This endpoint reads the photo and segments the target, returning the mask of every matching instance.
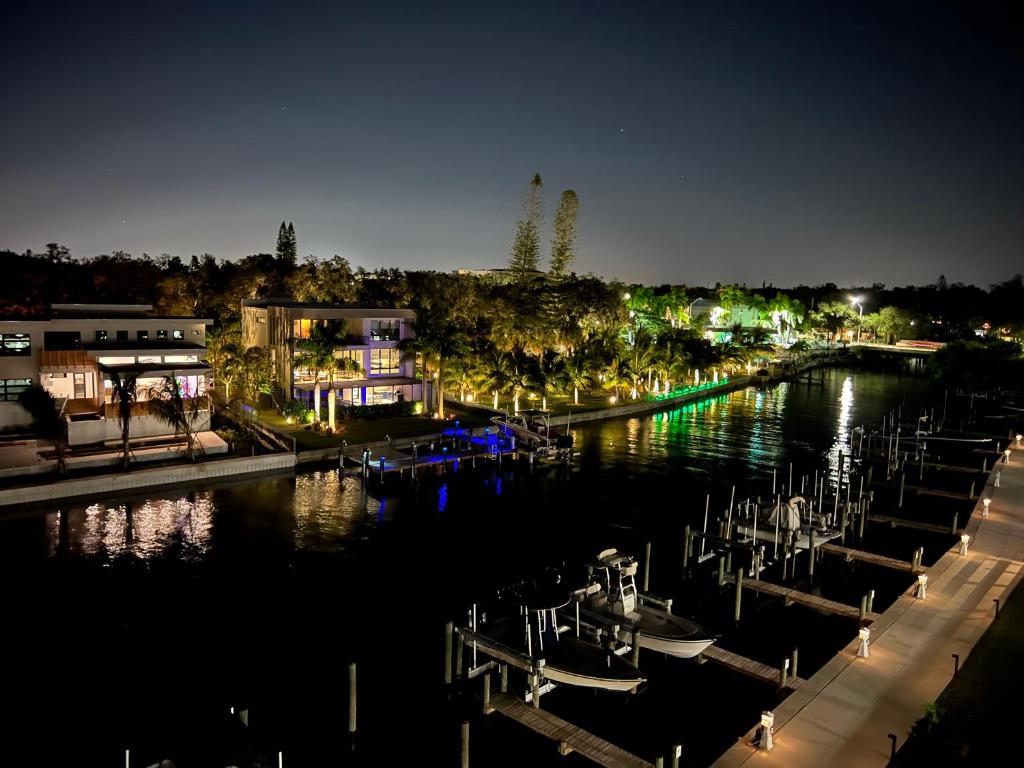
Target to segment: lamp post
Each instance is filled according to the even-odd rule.
[[[851,303],[859,307],[859,317],[857,335],[857,342],[859,343],[861,339],[861,334],[863,315],[863,305],[861,302],[863,297],[855,297],[851,296],[850,299]]]

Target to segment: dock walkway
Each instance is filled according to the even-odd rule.
[[[743,587],[762,593],[783,598],[787,604],[794,603],[803,605],[822,612],[858,620],[862,618],[859,607],[854,606],[827,599],[820,596],[804,592],[761,580],[743,579]],[[869,623],[875,621],[880,614],[869,612],[864,615],[863,620]],[[735,575],[726,575],[726,581],[735,583]]]
[[[832,544],[824,544],[819,548],[822,552],[844,556],[847,561],[854,560],[871,563],[882,567],[914,573],[925,571],[923,567],[914,568],[914,563],[870,552]]]
[[[912,588],[897,599],[870,628],[870,658],[857,658],[858,641],[854,639],[775,709],[774,750],[757,753],[751,746],[754,728],[716,761],[715,767],[816,768],[823,766],[886,766],[890,760],[890,733],[897,734],[900,747],[911,727],[950,682],[954,672],[952,654],[958,654],[962,664],[995,617],[993,600],[1005,601],[1024,576],[1024,451],[1015,450],[1008,464],[1000,463],[1001,487],[986,486],[992,500],[988,518],[981,518],[982,503],[977,504],[964,532],[972,537],[968,554],[961,555],[955,546],[928,569],[927,598],[915,599]]]
[[[495,710],[539,734],[557,742],[561,753],[566,754],[573,751],[599,765],[608,768],[655,768],[652,764],[546,711],[529,706],[510,694],[500,694],[491,698],[491,704]]]
[[[727,650],[711,644],[700,655],[705,660],[711,661],[730,669],[760,680],[767,683],[778,685],[780,681],[780,670],[758,661]],[[805,681],[800,677],[789,675],[786,680],[785,689],[790,690],[795,690]]]
[[[893,527],[901,527],[927,531],[935,533],[954,535],[954,533],[951,526],[945,526],[932,523],[925,523],[901,518],[879,515],[869,513],[867,521],[872,522],[888,524]]]

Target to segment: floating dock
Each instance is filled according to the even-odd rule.
[[[564,755],[575,752],[600,766],[608,768],[655,768],[652,764],[546,711],[530,707],[510,694],[504,693],[491,697],[491,706],[498,712],[539,734],[558,743],[560,754]]]
[[[909,520],[902,518],[892,517],[880,515],[868,514],[867,522],[886,523],[893,527],[901,527],[926,531],[943,534],[954,535],[953,531],[951,526],[944,526],[932,523],[927,523]]]

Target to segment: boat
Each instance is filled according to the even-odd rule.
[[[496,659],[512,654],[527,662],[537,663],[543,659],[542,674],[547,681],[569,685],[622,692],[633,690],[645,680],[636,666],[626,659],[613,649],[595,644],[584,637],[573,636],[568,626],[559,626],[557,619],[558,610],[569,604],[572,598],[571,591],[556,584],[532,583],[505,596],[490,614],[472,609],[467,627],[470,644],[486,654],[490,651]]]
[[[717,639],[708,633],[696,622],[670,613],[666,602],[652,596],[639,594],[634,583],[638,563],[632,556],[620,553],[615,548],[601,551],[592,567],[590,579],[586,588],[577,593],[578,606],[580,619],[585,622],[617,626],[619,641],[632,644],[634,632],[639,631],[638,641],[641,648],[645,648],[681,658],[693,658],[702,652]]]
[[[541,451],[560,450],[571,450],[573,443],[572,435],[567,432],[563,434],[550,426],[550,412],[541,410],[523,410],[512,416],[507,415],[491,417],[491,421],[502,429],[506,435],[513,435],[518,440]]]
[[[805,499],[801,496],[794,496],[784,504],[773,504],[754,512],[751,519],[739,518],[733,523],[741,543],[752,543],[756,546],[757,542],[784,544],[792,541],[796,551],[810,549],[810,534],[814,530],[815,546],[841,537],[841,531],[833,528],[829,517],[814,513]]]

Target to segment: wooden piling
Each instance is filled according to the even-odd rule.
[[[868,614],[873,613],[873,602],[875,595],[875,590],[871,589],[868,594],[867,598],[867,602],[866,609]]]
[[[508,692],[508,665],[503,663],[499,665],[500,685],[500,692],[504,694]]]
[[[904,492],[905,480],[905,474],[901,472],[900,477],[899,496],[898,505],[899,509],[903,507]]]
[[[464,721],[461,725],[461,757],[460,764],[461,768],[469,768],[469,738],[470,724],[468,721]]]
[[[780,673],[779,678],[779,690],[784,692],[786,690],[787,680],[787,675],[789,663],[789,659],[785,659],[784,658],[779,670]]]
[[[456,645],[455,677],[457,679],[462,678],[463,668],[463,661],[464,641],[460,632]]]
[[[862,624],[866,618],[867,612],[867,596],[865,595],[861,597],[860,608],[860,614],[859,619]]]
[[[792,659],[791,668],[790,672],[793,678],[798,678],[798,649],[794,648],[792,652]]]
[[[684,541],[683,564],[684,570],[688,570],[692,536],[690,525],[686,525],[684,529]]]
[[[491,675],[489,671],[483,675],[483,714],[490,714],[491,708],[490,704],[491,692]]]
[[[645,554],[643,578],[643,592],[649,592],[650,569],[652,546],[652,542],[648,541],[645,547]]]
[[[720,587],[725,581],[725,557],[720,555],[718,559],[718,582]]]
[[[453,627],[453,622],[450,621],[445,624],[445,650],[444,673],[444,683],[449,685],[452,681],[452,659]]]
[[[953,518],[951,531],[952,535],[956,535],[959,528],[958,523],[958,517],[959,513],[955,511]]]
[[[631,661],[634,666],[639,666],[640,646],[640,631],[639,626],[633,629],[631,641],[632,641],[631,657]]]
[[[355,662],[350,662],[348,666],[349,697],[348,706],[348,734],[355,734],[357,727],[357,667]]]
[[[816,554],[815,543],[815,530],[812,524],[809,534],[809,555],[808,572],[813,581]]]
[[[680,761],[682,746],[678,744],[672,746],[671,755],[671,760],[670,762],[671,768],[680,768]]]
[[[734,616],[735,623],[739,623],[741,618],[741,608],[743,584],[743,569],[741,568],[736,570],[735,593]]]

